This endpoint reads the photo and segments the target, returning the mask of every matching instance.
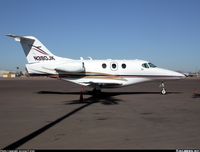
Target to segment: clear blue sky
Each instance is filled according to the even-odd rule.
[[[200,70],[200,0],[0,0],[0,70],[6,69],[11,70],[16,68],[16,65],[23,69],[26,59],[21,47],[19,44],[4,36],[5,34],[28,35],[32,35],[38,38],[50,50],[56,55],[66,57],[77,59],[81,56],[86,57],[90,56],[96,59],[105,59],[109,58],[116,59],[141,59],[148,60],[161,67],[175,70],[194,71]]]

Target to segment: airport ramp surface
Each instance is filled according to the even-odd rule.
[[[18,149],[170,149],[185,148],[200,149],[200,96],[197,95],[200,90],[200,79],[186,79],[178,81],[170,81],[166,83],[167,95],[160,95],[159,82],[150,82],[117,89],[103,90],[103,95],[95,97],[91,96],[91,90],[86,87],[83,97],[85,101],[79,102],[80,86],[70,83],[57,80],[46,79],[37,79],[15,80],[0,80],[0,137],[0,148],[10,147]]]

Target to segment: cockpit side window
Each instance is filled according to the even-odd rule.
[[[153,65],[155,64],[149,63],[148,62],[149,67],[154,68],[158,66]]]
[[[142,67],[147,68],[149,68],[149,65],[147,63],[143,63],[142,66]]]

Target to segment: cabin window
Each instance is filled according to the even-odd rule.
[[[116,69],[117,71],[118,66],[116,62],[111,62],[110,66],[111,70],[115,71]]]
[[[112,64],[112,69],[116,69],[116,67],[117,67],[115,63]]]
[[[142,63],[142,67],[146,68],[150,68],[149,67],[147,63],[144,63],[143,65]]]
[[[126,64],[123,63],[122,66],[123,70],[124,69],[126,68]]]
[[[102,65],[102,69],[103,67],[105,69],[107,66],[104,62]]]

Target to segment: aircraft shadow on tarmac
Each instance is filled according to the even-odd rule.
[[[114,96],[125,95],[135,95],[142,94],[140,95],[147,94],[162,94],[159,92],[102,92],[98,94],[94,94],[94,92],[92,91],[86,91],[82,93],[84,94],[82,95],[90,95],[90,97],[85,98],[77,100],[69,101],[71,102],[66,101],[66,104],[77,104],[92,103],[90,102],[97,103],[97,102],[101,103],[105,105],[113,105],[118,104],[123,100],[115,98]],[[51,94],[72,95],[80,95],[80,92],[68,92],[50,91],[39,91],[38,94]],[[180,92],[167,92],[167,94],[178,94],[182,92]]]
[[[102,92],[98,94],[96,94],[94,95],[92,91],[86,91],[84,92],[83,93],[83,99],[73,100],[69,102],[70,101],[66,101],[65,105],[74,104],[78,104],[95,103],[101,103],[105,105],[112,105],[119,104],[120,101],[123,101],[121,100],[113,97],[121,94],[119,91],[118,93],[116,92]],[[37,93],[42,94],[65,94],[76,95],[80,96],[80,92],[63,92],[47,91],[41,91]],[[89,97],[84,97],[84,95],[89,95]],[[127,92],[126,92],[127,94],[129,93]]]
[[[77,100],[73,100],[69,102],[70,101],[66,101],[65,104],[68,105],[73,104],[77,104],[92,103],[100,103],[106,105],[115,105],[119,104],[119,102],[123,101],[120,99],[118,99],[109,94],[110,95],[106,94],[103,94],[99,95],[92,96],[85,98],[83,97],[82,101],[81,99]]]
[[[101,92],[100,95],[103,96],[111,96],[124,95],[139,94],[161,94],[161,92]],[[41,94],[67,94],[76,95],[80,95],[80,92],[68,92],[52,91],[40,91],[36,93]],[[93,95],[93,91],[86,91],[82,93],[85,95]],[[183,92],[181,92],[167,92],[167,94],[179,94]]]

